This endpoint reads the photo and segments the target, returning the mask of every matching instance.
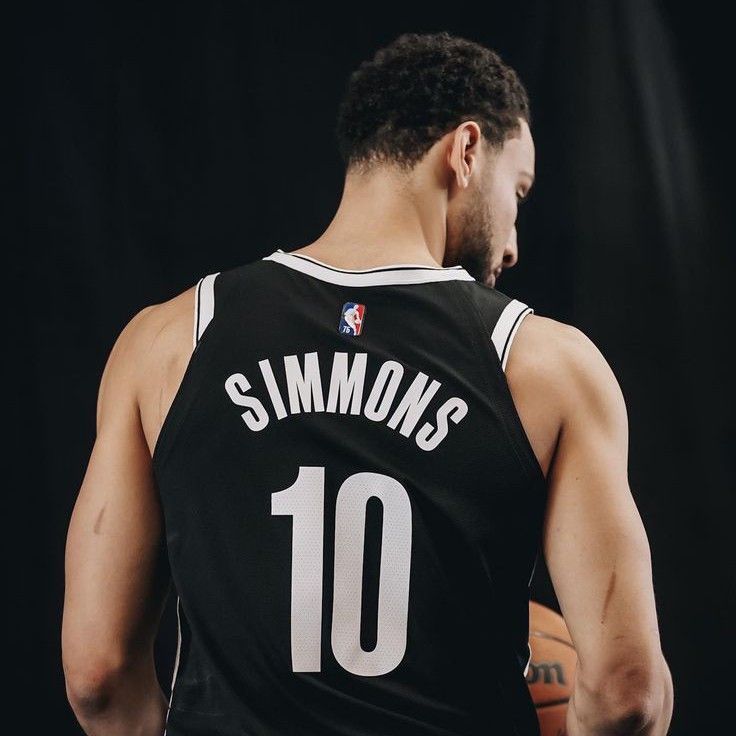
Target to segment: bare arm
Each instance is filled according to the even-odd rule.
[[[163,731],[167,703],[156,678],[153,656],[153,644],[170,581],[162,533],[162,515],[153,481],[150,452],[142,430],[138,398],[143,359],[153,341],[151,312],[158,307],[149,307],[138,314],[121,333],[112,351],[101,380],[97,416],[97,436],[70,523],[65,560],[66,581],[62,633],[62,652],[68,699],[86,734],[112,736],[119,734],[160,735]]]
[[[628,427],[625,403],[616,378],[601,353],[580,330],[542,318],[544,325],[537,319],[532,330],[545,331],[549,353],[548,373],[550,401],[559,409],[560,431],[556,450],[548,475],[549,498],[543,536],[543,549],[551,578],[578,655],[578,669],[567,721],[568,736],[636,734],[656,736],[666,734],[672,716],[672,680],[661,650],[653,586],[650,551],[647,536],[628,484]]]

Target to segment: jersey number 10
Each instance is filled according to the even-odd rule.
[[[342,484],[337,494],[335,514],[334,586],[331,643],[335,658],[344,669],[356,675],[375,676],[389,672],[399,665],[406,650],[412,525],[410,500],[405,488],[395,478],[372,472],[360,472],[349,476]],[[291,640],[292,668],[296,673],[321,671],[321,649],[323,578],[324,482],[325,470],[324,466],[301,466],[294,485],[272,494],[271,514],[293,516],[291,598]],[[360,641],[364,543],[367,500],[376,496],[383,504],[383,518],[377,624],[377,643],[372,651],[363,650]]]

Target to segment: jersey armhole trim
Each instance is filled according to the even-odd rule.
[[[163,420],[152,454],[152,464],[155,474],[162,467],[162,455],[167,455],[181,421],[188,408],[181,409],[180,405],[184,401],[183,396],[185,386],[188,382],[195,363],[202,337],[212,321],[214,316],[215,301],[214,287],[216,277],[222,272],[217,272],[200,278],[195,289],[193,315],[193,348],[189,356],[188,362],[178,388],[167,413]],[[219,309],[223,309],[238,288],[230,288],[219,303]]]
[[[196,348],[199,336],[199,321],[200,299],[200,294],[204,278],[203,276],[197,283],[194,296],[194,316],[192,328],[192,332],[193,340],[192,347]]]
[[[203,277],[199,280],[195,294],[193,337],[193,347],[195,347],[203,335],[205,330],[214,317],[215,301],[214,287],[216,279],[220,272],[217,272]]]
[[[529,314],[534,313],[533,309],[524,303],[513,298],[506,306],[501,313],[492,332],[491,339],[495,347],[501,363],[502,370],[505,371],[511,345],[523,318]]]

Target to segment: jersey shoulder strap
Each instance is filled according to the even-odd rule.
[[[501,362],[502,369],[505,370],[511,344],[523,318],[527,315],[534,312],[533,308],[522,302],[516,299],[511,299],[500,314],[491,333],[491,338]]]
[[[214,316],[215,302],[215,282],[220,273],[220,271],[201,277],[197,283],[195,291],[193,328],[193,346],[196,347],[204,332]]]
[[[475,305],[490,336],[495,352],[499,359],[502,370],[505,371],[511,345],[523,318],[529,314],[534,313],[534,309],[518,299],[513,298],[494,288],[478,282],[473,282],[468,290],[468,294]]]
[[[218,315],[222,314],[225,303],[236,289],[238,282],[242,275],[242,266],[227,270],[215,272],[205,275],[198,280],[195,290],[193,317],[193,346],[195,350],[203,337],[208,327]]]

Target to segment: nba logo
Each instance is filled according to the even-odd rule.
[[[357,303],[348,302],[343,305],[338,330],[341,334],[356,336],[361,334],[364,319],[365,309],[365,305]]]

